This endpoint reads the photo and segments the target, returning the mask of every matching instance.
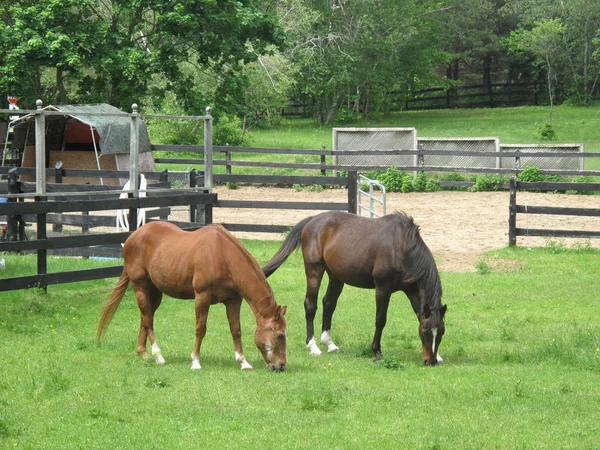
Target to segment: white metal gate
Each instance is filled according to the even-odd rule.
[[[357,203],[358,215],[360,216],[363,210],[369,212],[369,218],[386,216],[386,193],[385,186],[375,180],[370,179],[360,174],[357,183],[358,184],[357,195],[358,198]],[[381,192],[381,198],[377,198],[376,195],[375,186],[379,188]],[[362,200],[363,195],[368,199],[368,206],[363,205]],[[364,184],[368,185],[368,191],[364,189]]]

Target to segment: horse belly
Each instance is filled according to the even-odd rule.
[[[359,267],[338,267],[334,265],[327,265],[328,273],[335,278],[351,286],[360,288],[371,289],[375,288],[373,277],[370,271]]]

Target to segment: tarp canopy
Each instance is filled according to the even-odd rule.
[[[102,116],[90,115],[90,113],[105,113],[124,114],[121,110],[111,105],[105,104],[94,104],[92,105],[48,105],[43,109],[71,113],[65,116],[47,116],[45,120],[50,121],[62,120],[66,122],[76,120],[93,127],[99,137],[99,143],[97,142],[101,154],[130,153],[130,136],[131,118],[121,116]],[[146,125],[141,119],[139,125],[139,152],[145,152],[152,151]],[[33,120],[34,115],[30,114],[19,118],[11,126],[17,128]],[[90,143],[93,135],[90,129]]]

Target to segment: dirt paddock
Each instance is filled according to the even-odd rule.
[[[422,236],[434,255],[441,271],[463,272],[474,271],[486,251],[503,248],[508,245],[509,191],[497,192],[446,192],[401,194],[397,193],[387,193],[387,212],[403,211],[411,215],[420,226]],[[290,188],[244,187],[233,190],[220,186],[214,189],[220,200],[234,200],[344,202],[348,192],[340,189],[330,189],[319,192],[297,191]],[[307,210],[275,210],[214,208],[214,223],[247,223],[293,225],[302,219],[318,212]],[[519,214],[517,224],[518,228],[543,228],[589,230],[600,230],[600,217],[555,216]],[[523,205],[598,208],[600,204],[600,196],[530,193],[521,191],[517,196],[517,203]],[[517,237],[517,246],[542,247],[547,245],[549,238],[537,237]],[[579,239],[552,238],[568,247],[585,244],[600,248],[600,239],[583,240]],[[242,238],[283,240],[281,234],[235,232],[236,237]]]

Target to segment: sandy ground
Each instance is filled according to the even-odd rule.
[[[505,191],[480,193],[460,192],[414,193],[407,194],[391,193],[387,194],[387,212],[403,211],[411,215],[420,226],[422,236],[434,255],[440,270],[457,272],[474,271],[486,251],[503,248],[508,245],[509,193]],[[346,190],[335,189],[318,192],[296,191],[290,188],[243,187],[233,190],[218,186],[215,190],[220,200],[258,200],[344,202],[347,194]],[[277,210],[214,208],[214,223],[245,223],[293,225],[303,218],[318,212],[307,210]],[[558,216],[519,214],[517,224],[518,228],[541,228],[589,230],[600,230],[600,218],[590,217]],[[530,193],[517,193],[517,204],[524,205],[600,208],[600,197],[593,196]],[[571,247],[575,245],[590,245],[600,248],[600,239],[583,240],[579,239],[552,238],[552,241]],[[548,245],[548,238],[532,237],[517,237],[517,246],[538,247]],[[281,235],[269,233],[251,233],[235,232],[236,237],[283,240]],[[486,261],[491,265],[503,262]]]

